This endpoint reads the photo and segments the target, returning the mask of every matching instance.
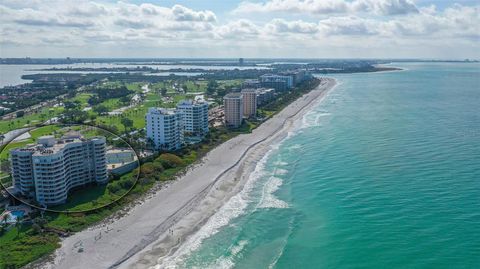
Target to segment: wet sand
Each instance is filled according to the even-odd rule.
[[[186,173],[175,181],[165,186],[143,202],[129,210],[126,215],[107,224],[101,224],[70,236],[62,241],[62,246],[56,251],[52,260],[35,267],[44,268],[148,268],[173,255],[178,255],[177,250],[195,234],[222,205],[242,189],[250,174],[255,168],[258,161],[271,149],[271,145],[285,138],[294,122],[303,116],[309,107],[320,101],[337,83],[332,79],[323,79],[321,84],[314,90],[304,95],[250,133],[240,135],[220,145],[208,153],[199,164],[190,167]]]

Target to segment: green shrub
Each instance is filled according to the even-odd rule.
[[[174,168],[179,167],[185,165],[184,161],[179,157],[173,154],[169,153],[163,153],[165,154],[161,154],[155,161],[160,161],[160,162],[165,169]]]
[[[138,182],[140,184],[146,186],[144,185],[149,185],[154,181],[150,178],[140,178]]]
[[[136,181],[132,178],[128,178],[126,179],[125,179],[119,182],[121,187],[124,189],[128,190],[129,189],[134,186],[135,182]]]
[[[116,192],[120,191],[121,187],[115,182],[116,183],[112,183],[107,186],[107,190],[108,189],[110,193],[118,193]]]

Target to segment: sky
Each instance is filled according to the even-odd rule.
[[[173,58],[177,57],[248,58],[410,58],[433,59],[480,59],[480,0],[325,0],[181,0],[119,1],[97,0],[0,0],[0,57],[115,57],[119,58],[140,57]]]

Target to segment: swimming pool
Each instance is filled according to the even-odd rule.
[[[24,214],[25,216],[25,211],[21,210],[13,210],[15,211],[10,211],[4,214],[8,214],[9,216],[9,217],[6,222],[10,224],[15,223],[16,223],[17,219],[19,218],[23,218]]]
[[[22,210],[17,210],[13,211],[10,211],[10,214],[16,218],[20,217],[20,218],[24,216],[25,214],[26,213]]]

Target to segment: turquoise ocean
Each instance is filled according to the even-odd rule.
[[[312,108],[288,137],[270,151],[257,166],[244,190],[233,198],[196,233],[169,263],[188,268],[433,268],[480,268],[480,65],[455,63],[401,63],[392,65],[406,69],[398,72],[335,75],[339,84],[324,101]]]

